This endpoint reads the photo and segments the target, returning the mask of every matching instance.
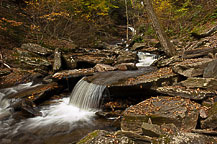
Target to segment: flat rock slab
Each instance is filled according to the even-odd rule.
[[[204,71],[204,70],[207,66],[213,59],[207,58],[200,58],[196,59],[188,59],[182,62],[180,62],[174,63],[174,65],[172,69],[173,69],[173,71],[181,75],[188,77],[193,77],[203,75]]]
[[[93,68],[89,68],[87,69],[82,69],[68,70],[62,71],[55,73],[52,77],[57,79],[68,78],[75,77],[84,76],[91,75],[96,72],[95,71]]]
[[[137,76],[138,77],[133,77],[125,79],[122,80],[111,84],[113,85],[111,86],[126,86],[142,84],[157,82],[161,82],[161,83],[165,81],[169,82],[171,79],[177,76],[178,75],[174,73],[171,68],[167,67],[166,67],[164,68],[163,68],[153,71],[152,72]]]
[[[184,86],[188,88],[200,88],[210,90],[217,90],[217,79],[211,78],[201,78],[191,77],[193,78],[189,78],[186,80],[181,82],[182,86]]]
[[[165,123],[173,123],[178,128],[180,128],[185,131],[188,131],[195,128],[197,124],[197,122],[199,111],[200,105],[187,99],[183,99],[179,97],[153,97],[151,98],[146,100],[138,104],[128,108],[124,113],[123,118],[121,122],[121,126],[122,130],[131,131],[137,131],[138,133],[142,131],[141,127],[144,122],[148,123],[149,118],[153,122],[151,123],[161,125]]]
[[[190,89],[185,87],[179,86],[166,86],[164,87],[159,87],[155,90],[157,90],[157,92],[168,95],[173,96],[179,96],[183,98],[188,98],[192,100],[202,100],[208,97],[211,97],[216,95],[216,92],[214,91],[209,91],[196,88],[198,89]]]
[[[48,49],[37,44],[29,43],[25,43],[27,44],[22,44],[21,48],[27,50],[31,52],[33,52],[40,55],[47,56],[45,55],[49,55],[53,52],[52,51]]]

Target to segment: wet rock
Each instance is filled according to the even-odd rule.
[[[208,128],[211,129],[216,129],[217,127],[217,104],[216,102],[208,112],[208,118],[206,119],[201,121],[201,127],[204,129]]]
[[[27,98],[32,101],[36,101],[36,100],[45,98],[46,97],[48,98],[54,94],[55,92],[58,93],[58,91],[62,89],[61,85],[60,87],[56,82],[52,82],[54,83],[44,84],[40,85],[26,89],[17,93],[11,94],[6,96],[5,98],[8,99],[22,99]]]
[[[117,64],[126,63],[136,63],[138,61],[138,57],[136,53],[134,53],[127,51],[121,51],[118,57],[117,58]]]
[[[14,49],[17,53],[18,54],[21,56],[28,57],[38,57],[38,54],[34,53],[31,51],[26,50],[21,48],[14,48]]]
[[[31,100],[25,99],[23,101],[22,99],[21,108],[21,109],[33,116],[42,116],[42,114],[36,106]]]
[[[10,70],[1,70],[0,73],[0,77],[3,76],[9,75],[11,72]]]
[[[21,48],[27,50],[31,52],[33,52],[40,55],[45,56],[49,55],[53,52],[52,51],[48,49],[37,44],[29,43],[25,43],[27,44],[22,44]]]
[[[128,108],[124,113],[123,118],[121,122],[121,127],[123,130],[130,131],[135,131],[139,133],[141,133],[142,129],[141,128],[142,125],[145,121],[147,123],[150,118],[152,122],[154,124],[156,124],[161,125],[165,123],[167,124],[172,123],[178,127],[179,128],[185,131],[188,131],[195,128],[197,124],[198,115],[199,113],[199,109],[200,105],[191,101],[187,99],[183,99],[179,97],[153,97],[151,98],[146,100],[134,106]]]
[[[217,79],[209,78],[199,78],[191,77],[193,78],[189,78],[186,80],[181,82],[181,85],[186,87],[189,88],[200,88],[210,90],[217,90]]]
[[[207,66],[212,60],[213,59],[205,58],[199,58],[197,59],[188,59],[182,62],[178,62],[174,64],[173,68],[174,72],[175,72],[181,75],[188,77],[192,77],[199,76],[203,75],[204,71],[204,70]]]
[[[217,78],[217,59],[216,59],[212,61],[211,61],[204,70],[203,77],[206,78]]]
[[[90,133],[85,137],[78,142],[76,143],[79,144],[91,144],[89,143],[98,144],[109,144],[113,143],[124,144],[132,144],[136,143],[128,138],[129,137],[123,136],[115,135],[115,133],[109,132],[102,130],[96,130]]]
[[[92,68],[88,68],[90,69],[82,69],[68,70],[63,71],[55,73],[52,77],[58,79],[66,78],[77,77],[92,75],[94,73],[95,73],[94,69]]]
[[[216,95],[216,92],[214,91],[210,91],[199,89],[191,89],[180,86],[167,86],[163,87],[158,87],[156,90],[157,92],[168,95],[173,96],[179,96],[183,98],[188,98],[192,100],[202,100],[206,98],[211,97]]]
[[[103,64],[96,64],[93,69],[98,72],[112,71],[116,70],[116,68],[109,65]]]
[[[155,124],[143,123],[141,127],[142,127],[143,134],[147,136],[154,137],[158,137],[162,134],[160,126]]]
[[[69,69],[75,69],[77,66],[77,62],[76,61],[71,54],[63,54],[63,63],[64,63],[66,68]]]
[[[135,64],[136,63],[123,63],[115,65],[115,69],[116,67],[117,69],[122,71],[131,70],[137,70],[138,69]]]
[[[60,70],[62,66],[61,53],[57,47],[54,52],[54,58],[53,71],[55,72]]]

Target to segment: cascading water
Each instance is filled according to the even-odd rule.
[[[84,80],[84,78],[82,78],[76,85],[73,90],[70,97],[70,104],[75,106],[81,109],[85,110],[89,110],[91,108],[95,108],[93,109],[99,108],[101,98],[103,94],[104,89],[105,91],[106,86],[102,85],[98,85],[96,84],[90,83]]]

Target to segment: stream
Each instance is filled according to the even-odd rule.
[[[17,119],[13,118],[14,110],[9,106],[17,100],[13,99],[8,100],[5,97],[11,94],[16,93],[22,92],[23,90],[35,87],[37,85],[32,85],[32,82],[18,85],[14,87],[2,89],[0,91],[0,144],[21,144],[25,143],[38,144],[44,143],[49,144],[76,143],[80,139],[90,132],[97,129],[101,129],[105,130],[110,131],[118,130],[120,128],[114,125],[114,120],[110,119],[100,118],[94,114],[99,111],[100,101],[103,96],[103,92],[107,85],[100,85],[85,81],[83,77],[76,85],[73,90],[71,94],[68,94],[63,98],[51,101],[53,104],[41,106],[39,108],[43,116],[37,116],[32,118],[22,119]],[[139,63],[136,65],[139,67],[145,67],[151,64],[154,60],[155,56],[150,54],[145,54],[139,53],[138,55],[140,59]],[[134,76],[143,74],[144,70],[137,70],[139,71],[121,73],[122,76],[124,74],[130,76]],[[115,75],[115,71],[110,74]]]

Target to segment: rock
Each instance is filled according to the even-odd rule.
[[[216,78],[217,80],[217,59],[216,59],[212,61],[211,61],[204,70],[203,77],[206,78]]]
[[[160,58],[159,61],[158,59],[156,63],[157,67],[162,67],[169,66],[176,62],[180,62],[183,60],[178,56],[174,56],[170,58],[168,58],[164,59],[166,58]]]
[[[115,133],[109,132],[102,130],[96,130],[90,133],[85,137],[78,142],[76,143],[79,144],[91,144],[89,143],[98,144],[109,144],[113,143],[122,144],[135,144],[135,142],[134,141],[129,139],[128,137],[124,136],[115,135]]]
[[[196,58],[204,56],[206,56],[210,53],[217,53],[217,49],[213,48],[207,48],[201,47],[203,48],[199,48],[191,50],[186,50],[183,55],[183,58]]]
[[[216,129],[217,127],[217,103],[215,103],[208,112],[208,118],[204,120],[201,121],[201,128],[205,129],[209,128],[210,129]]]
[[[90,69],[80,69],[70,70],[66,70],[55,73],[52,77],[58,79],[66,78],[77,77],[86,76],[94,74],[95,72],[93,68],[88,68]]]
[[[136,63],[123,63],[115,65],[115,69],[116,67],[117,69],[122,71],[131,70],[137,70],[138,69],[135,64]]]
[[[1,70],[0,73],[0,77],[3,76],[9,75],[11,72],[10,70]]]
[[[162,144],[166,143],[171,144],[206,144],[207,142],[212,143],[213,143],[213,144],[217,142],[217,139],[214,137],[206,136],[201,134],[193,133],[180,132],[176,135],[168,135],[162,136],[162,137],[152,141],[152,143],[158,143]]]
[[[160,126],[155,124],[143,123],[141,127],[142,127],[143,134],[147,136],[154,137],[158,137],[162,134]]]
[[[39,67],[43,67],[43,66],[47,67],[51,66],[51,64],[47,59],[38,57],[25,57],[21,56],[20,59],[20,61],[30,66]]]
[[[108,71],[112,71],[116,70],[116,68],[109,65],[103,64],[96,64],[93,69],[97,72],[103,72]]]
[[[172,123],[178,128],[179,128],[185,131],[188,131],[195,128],[197,124],[197,121],[199,113],[199,109],[200,105],[187,99],[183,99],[179,97],[153,97],[151,98],[146,100],[138,104],[128,108],[124,113],[121,123],[121,126],[122,130],[130,131],[134,131],[140,133],[141,133],[142,129],[141,128],[142,125],[145,121],[147,123],[149,118],[151,119],[153,124],[156,124],[161,125],[165,123],[167,124]]]
[[[213,91],[209,91],[200,89],[190,89],[180,86],[166,86],[164,87],[158,87],[156,90],[157,92],[168,95],[173,96],[179,96],[183,98],[188,98],[192,100],[202,100],[209,97],[215,96],[217,94]]]
[[[217,136],[217,131],[207,130],[199,129],[195,129],[191,131],[194,133],[196,133],[203,134],[213,136]]]
[[[64,63],[66,68],[69,69],[75,69],[77,66],[77,62],[76,61],[70,53],[69,55],[63,54],[63,63]]]
[[[181,82],[181,85],[186,87],[189,88],[200,88],[210,90],[217,90],[217,79],[209,78],[199,78],[191,77],[193,78],[189,78],[186,80]]]
[[[21,105],[21,109],[33,116],[42,116],[42,113],[38,110],[40,109],[36,108],[36,106],[32,101],[27,99],[23,99]]]
[[[177,79],[177,74],[173,73],[172,69],[168,67],[167,67],[156,70],[158,69],[154,69],[148,73],[144,73],[137,76],[127,78],[117,82],[112,83],[111,87],[112,86],[125,86],[140,85],[141,87],[145,87],[149,85],[152,89],[156,89],[157,87],[161,86],[164,81],[168,82],[168,84],[174,83]]]
[[[49,55],[53,52],[52,51],[48,49],[37,44],[29,43],[25,43],[27,44],[22,44],[21,48],[27,50],[31,52],[33,52],[40,55],[45,56]]]
[[[12,94],[8,95],[5,97],[3,98],[10,99],[22,99],[27,98],[31,100],[31,101],[35,101],[39,99],[44,99],[41,97],[47,97],[47,98],[53,95],[54,92],[59,93],[57,92],[63,88],[60,86],[55,82],[52,83],[39,85],[38,86],[29,88],[24,90],[17,93]]]
[[[58,48],[56,48],[54,54],[54,58],[53,71],[55,72],[60,70],[62,66],[61,55],[61,53]]]
[[[204,70],[207,66],[212,60],[213,59],[205,58],[199,58],[197,59],[188,59],[182,62],[180,62],[174,63],[174,65],[172,69],[173,69],[173,71],[181,75],[188,77],[194,77],[203,75],[204,71]]]
[[[134,43],[134,44],[131,49],[132,51],[139,50],[145,47],[147,47],[147,44],[145,43]]]
[[[138,57],[136,53],[134,53],[127,51],[121,51],[118,57],[117,58],[117,64],[126,63],[136,63],[138,61]]]
[[[114,59],[115,61],[114,57],[109,57],[106,55],[102,53],[101,55],[100,52],[95,54],[88,53],[90,54],[83,54],[75,57],[75,58],[78,64],[80,62],[85,62],[90,64],[93,65],[101,63],[102,64],[110,64],[114,63]]]

